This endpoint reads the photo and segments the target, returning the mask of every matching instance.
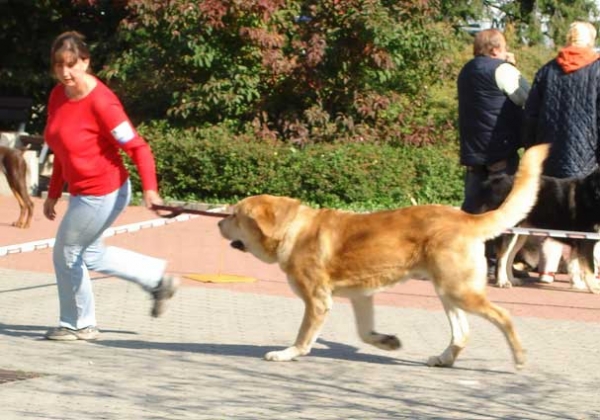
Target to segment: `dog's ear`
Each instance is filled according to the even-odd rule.
[[[300,201],[292,198],[263,195],[255,197],[247,214],[252,218],[263,235],[267,238],[278,240],[282,239],[288,226],[296,215],[300,206]]]

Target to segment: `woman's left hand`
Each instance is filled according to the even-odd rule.
[[[147,208],[152,210],[154,205],[162,205],[163,201],[157,191],[153,190],[145,190],[143,193],[143,198],[145,205]],[[159,211],[154,211],[159,215],[160,215]]]

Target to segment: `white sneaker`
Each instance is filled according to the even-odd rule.
[[[82,340],[86,341],[95,340],[99,337],[100,333],[97,327],[93,326],[89,326],[84,328],[76,330],[71,329],[64,327],[52,328],[45,334],[45,338],[49,340],[62,341],[73,341]]]

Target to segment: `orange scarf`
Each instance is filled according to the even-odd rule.
[[[575,71],[592,63],[598,59],[599,55],[593,49],[585,47],[568,46],[563,48],[560,50],[556,59],[559,65],[565,73],[570,73]]]

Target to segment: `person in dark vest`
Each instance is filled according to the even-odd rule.
[[[479,212],[476,198],[482,185],[491,175],[506,173],[512,176],[516,171],[519,159],[518,152],[522,145],[523,108],[529,91],[529,85],[515,65],[514,55],[508,52],[506,40],[502,32],[496,29],[489,29],[478,32],[475,36],[473,47],[473,57],[461,70],[457,79],[459,118],[460,152],[460,163],[466,167],[464,198],[462,210],[471,213]]]
[[[599,138],[600,132],[600,63],[598,54],[595,50],[596,29],[590,22],[579,22],[570,24],[566,39],[566,45],[560,49],[556,57],[540,68],[536,73],[525,107],[525,124],[524,143],[526,147],[540,143],[551,143],[550,153],[544,165],[544,175],[560,178],[583,177],[597,169],[600,158]],[[538,268],[540,282],[551,283],[557,270],[563,250],[563,245],[548,238],[542,244],[541,260]]]
[[[519,159],[518,151],[522,145],[523,108],[529,92],[529,84],[517,68],[514,55],[508,52],[506,40],[502,32],[496,29],[488,29],[478,32],[475,36],[473,46],[473,58],[462,67],[457,80],[459,116],[460,163],[466,167],[465,176],[464,199],[461,208],[464,212],[477,213],[481,211],[478,198],[483,184],[490,176],[504,174],[513,175],[517,170]],[[485,244],[488,263],[488,275],[492,276],[495,271],[495,252],[493,243],[489,242]]]

